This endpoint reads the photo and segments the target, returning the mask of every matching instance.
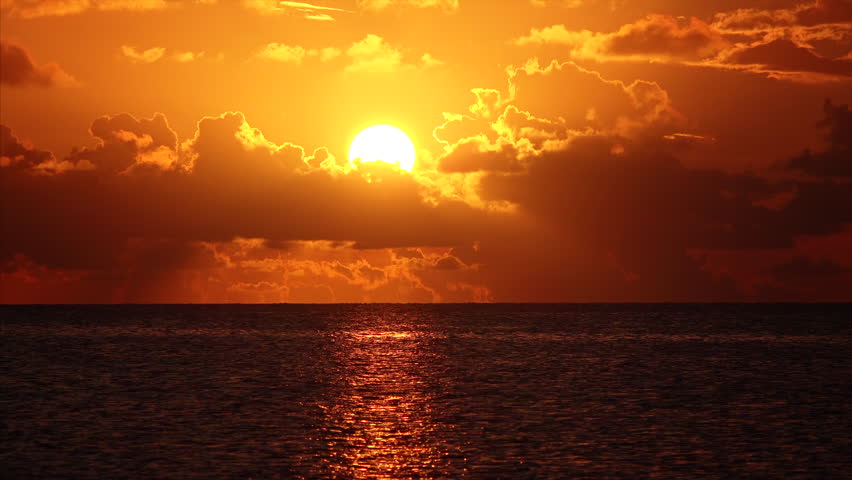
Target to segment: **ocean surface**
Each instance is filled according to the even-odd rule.
[[[852,306],[848,305],[450,305],[76,306],[0,307],[0,477],[5,478],[225,478],[230,479],[313,478],[850,478],[852,423]]]

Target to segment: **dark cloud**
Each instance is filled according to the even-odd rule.
[[[374,268],[368,265],[362,265],[358,270],[358,275],[362,278],[369,284],[376,283],[384,281],[386,278],[385,272],[382,269]]]
[[[274,145],[247,124],[241,114],[234,113],[201,120],[196,136],[177,151],[176,137],[160,114],[149,120],[137,120],[127,114],[95,120],[91,133],[101,141],[96,147],[74,150],[65,162],[92,164],[92,170],[66,170],[49,176],[34,169],[1,168],[3,232],[16,232],[3,237],[0,254],[5,260],[20,252],[42,265],[65,268],[94,268],[109,265],[132,238],[160,238],[181,241],[225,241],[238,237],[267,239],[273,244],[302,239],[357,242],[358,248],[446,245],[472,241],[481,227],[490,223],[489,214],[475,209],[458,200],[444,200],[432,205],[421,199],[421,187],[411,176],[380,164],[367,165],[371,175],[313,168],[304,161],[302,148],[288,144]],[[38,163],[48,157],[31,154]],[[155,161],[150,158],[179,159],[168,162]]]
[[[755,65],[764,71],[797,72],[807,72],[846,77],[852,77],[852,61],[844,59],[831,59],[820,56],[811,49],[798,45],[791,40],[782,38],[759,44],[745,47],[739,47],[725,53],[720,59],[722,63],[736,65]]]
[[[848,0],[817,0],[809,4],[804,4],[795,10],[795,15],[798,23],[802,25],[816,25],[823,24],[852,22],[852,3]]]
[[[531,218],[535,224],[550,226],[525,238],[505,238],[506,243],[517,245],[533,242],[540,250],[538,254],[519,248],[511,252],[490,240],[482,242],[482,251],[461,254],[462,261],[481,263],[484,276],[499,273],[515,280],[528,274],[527,282],[537,275],[547,280],[537,281],[535,291],[514,287],[539,300],[552,300],[575,294],[585,299],[607,299],[614,289],[632,299],[743,299],[744,293],[735,287],[733,280],[712,276],[702,269],[703,259],[687,253],[695,249],[726,250],[793,248],[795,239],[803,235],[831,235],[840,232],[852,219],[852,184],[831,178],[771,180],[768,176],[688,168],[678,161],[662,138],[640,136],[635,140],[601,134],[575,137],[564,149],[546,152],[529,160],[528,168],[521,172],[492,172],[482,177],[479,194],[485,201],[508,202],[518,207],[519,218]],[[814,158],[831,155],[848,159],[848,137],[835,131],[846,125],[846,108],[828,105],[825,123],[834,139],[825,151],[814,154]],[[512,294],[509,287],[490,284],[498,298]],[[570,252],[583,252],[583,260]],[[784,202],[772,201],[784,195]]]
[[[0,45],[0,84],[18,87],[31,86],[43,87],[70,86],[75,84],[75,80],[55,63],[49,63],[42,65],[35,64],[29,54],[23,47],[2,41]]]
[[[394,249],[394,255],[400,258],[413,259],[422,259],[424,258],[423,254],[420,250],[416,249]]]
[[[157,114],[151,119],[138,120],[126,113],[113,116],[106,116],[96,119],[90,127],[90,134],[98,140],[96,147],[76,149],[65,159],[69,162],[76,165],[82,162],[93,165],[101,174],[116,174],[131,168],[142,169],[149,167],[156,169],[169,170],[177,167],[178,154],[177,149],[177,138],[162,114]]]
[[[827,132],[826,138],[828,146],[826,150],[821,152],[814,152],[808,151],[790,161],[789,167],[796,170],[800,170],[813,175],[830,177],[834,176],[841,177],[852,177],[852,113],[847,105],[834,105],[830,100],[826,100],[824,108],[825,118],[820,124]]]
[[[515,91],[510,103],[520,111],[531,112],[537,118],[545,118],[552,122],[558,120],[561,127],[577,131],[587,131],[631,137],[653,130],[678,128],[684,119],[673,106],[667,93],[658,83],[644,80],[635,80],[629,83],[604,78],[597,72],[587,69],[572,62],[553,62],[543,66],[534,61],[520,68],[510,69],[511,86]],[[515,138],[526,138],[525,131],[516,131]],[[540,91],[559,92],[558,95],[538,95]]]
[[[435,264],[435,268],[441,270],[458,270],[464,268],[465,266],[459,259],[453,256],[448,256],[440,258]]]
[[[489,90],[473,89],[477,103],[470,108],[471,115],[451,115],[435,132],[436,138],[446,144],[444,153],[439,159],[439,167],[446,172],[475,172],[486,171],[519,172],[542,153],[563,150],[573,137],[592,135],[630,138],[676,132],[683,124],[684,118],[672,105],[667,92],[655,82],[636,80],[630,83],[605,79],[598,73],[584,68],[572,62],[542,64],[532,61],[520,67],[509,67],[510,95],[504,96]],[[560,93],[557,95],[538,95],[543,91]]]
[[[53,160],[54,156],[50,152],[34,149],[24,144],[17,138],[13,134],[10,128],[4,125],[0,125],[0,167],[13,168],[31,169],[41,164],[45,164]]]
[[[440,158],[440,167],[442,171],[452,173],[466,173],[480,171],[505,171],[520,170],[520,165],[517,159],[517,152],[513,145],[499,145],[491,147],[477,138],[463,139],[451,148],[452,150]]]
[[[671,155],[662,142],[627,142],[623,139],[595,136],[576,138],[566,150],[542,154],[523,174],[492,174],[482,179],[483,198],[494,200],[507,200],[561,228],[569,229],[573,236],[587,237],[589,243],[611,246],[617,252],[630,249],[642,250],[662,241],[685,248],[767,248],[790,246],[795,235],[836,233],[852,218],[852,184],[829,179],[775,182],[756,175],[687,168]],[[766,208],[761,201],[793,189],[797,193],[788,203],[777,208]],[[813,155],[820,160],[826,156],[848,159],[848,148],[841,154],[833,144],[829,149]],[[833,107],[826,112],[831,122],[837,122]],[[616,142],[625,146],[623,152],[613,148]],[[812,168],[808,162],[804,169]]]
[[[685,123],[660,84],[640,80],[630,83],[613,81],[571,63],[531,64],[509,70],[510,86],[506,95],[482,89],[466,115],[450,115],[436,134],[446,147],[439,165],[477,173],[447,175],[431,172],[408,174],[377,162],[350,171],[322,150],[309,155],[298,145],[272,143],[237,111],[200,120],[195,136],[181,143],[162,115],[140,120],[125,114],[98,118],[90,128],[97,145],[75,150],[62,159],[22,144],[8,129],[0,130],[5,160],[0,172],[0,261],[16,288],[40,282],[59,290],[65,277],[82,299],[95,298],[98,289],[123,300],[176,301],[187,298],[250,301],[357,300],[645,301],[738,300],[751,298],[732,275],[708,269],[708,251],[793,250],[801,236],[831,236],[852,222],[852,183],[848,181],[850,115],[848,107],[825,103],[826,146],[788,162],[780,171],[749,173],[690,168],[676,156],[687,148],[706,148],[705,142],[676,142]],[[790,273],[795,266],[771,272],[781,282],[800,282]],[[528,94],[531,90],[557,93],[544,99]],[[41,298],[31,287],[28,294],[20,298]]]
[[[728,43],[719,32],[698,18],[683,19],[661,14],[651,14],[635,22],[626,24],[613,32],[572,31],[561,25],[531,30],[529,35],[519,38],[514,42],[519,45],[544,44],[567,45],[576,57],[602,61],[622,59],[697,60],[711,56],[726,47]]]
[[[541,29],[533,28],[528,35],[514,41],[519,45],[540,45],[545,44],[564,45],[570,48],[574,57],[599,61],[648,59],[672,61],[677,60],[699,60],[710,57],[729,46],[730,42],[724,38],[720,32],[700,19],[694,18],[686,19],[674,17],[670,15],[652,14],[635,22],[626,24],[613,32],[570,31],[563,25],[555,25]]]
[[[780,27],[801,26],[814,26],[852,22],[852,3],[847,0],[815,0],[808,2],[801,2],[792,7],[775,9],[743,8],[715,14],[714,26],[724,30],[742,31],[757,30],[773,30]]]
[[[727,43],[720,34],[704,22],[693,17],[687,21],[680,21],[673,17],[665,15],[650,15],[644,19],[624,26],[605,40],[602,53],[617,56],[621,55],[625,56],[638,55],[645,56],[658,54],[668,56],[689,59],[695,59],[704,58],[717,51]]]
[[[833,277],[852,273],[852,268],[843,267],[826,259],[813,259],[801,256],[797,256],[788,262],[773,266],[768,272],[783,279],[805,280],[814,278],[825,277]]]
[[[515,40],[519,46],[551,44],[567,46],[572,58],[600,62],[641,60],[741,70],[797,82],[811,82],[847,80],[852,76],[852,63],[849,59],[851,3],[846,0],[820,0],[793,8],[772,10],[742,9],[717,14],[712,25],[695,18],[686,19],[669,15],[652,14],[634,22],[623,25],[614,32],[597,32],[570,30],[563,25],[532,29],[528,35]]]

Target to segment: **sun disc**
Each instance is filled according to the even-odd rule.
[[[403,131],[390,125],[376,125],[368,128],[359,133],[351,143],[348,156],[351,163],[357,160],[364,162],[373,162],[377,161],[397,165],[404,170],[409,171],[413,169],[416,159],[416,152],[413,143]]]

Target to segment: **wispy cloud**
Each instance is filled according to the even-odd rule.
[[[170,59],[179,63],[189,63],[195,61],[200,60],[206,56],[206,51],[177,51],[168,55],[166,47],[154,47],[143,50],[129,45],[121,45],[120,50],[122,56],[135,63],[144,63],[148,64],[157,62],[161,60]]]
[[[369,34],[361,40],[353,43],[347,48],[340,48],[332,46],[321,48],[306,48],[302,46],[273,42],[266,45],[255,55],[259,58],[294,64],[301,64],[306,57],[314,57],[325,63],[344,56],[350,62],[343,68],[347,72],[376,73],[386,73],[419,68],[426,68],[437,67],[445,63],[426,52],[419,57],[419,62],[408,59],[403,50],[387,42],[383,37],[373,34]]]
[[[138,50],[134,47],[126,45],[121,45],[121,54],[132,61],[142,63],[152,63],[161,59],[165,53],[165,48],[161,47],[154,47],[144,50]]]
[[[299,15],[308,20],[321,21],[335,21],[334,14],[348,12],[347,10],[340,8],[303,2],[271,0],[244,0],[243,4],[248,8],[253,9],[262,14],[284,14]]]
[[[273,42],[268,44],[258,53],[258,57],[282,62],[299,64],[307,54],[306,49],[300,46],[292,46],[280,43]]]

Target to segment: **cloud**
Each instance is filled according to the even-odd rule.
[[[340,12],[345,10],[338,8],[317,5],[301,2],[286,1],[282,1],[278,4],[284,8],[292,8],[305,10],[312,11],[325,11]]]
[[[599,73],[582,67],[573,62],[552,62],[546,65],[540,65],[536,59],[518,67],[507,68],[510,79],[508,100],[522,111],[536,112],[536,116],[559,122],[571,129],[579,131],[591,129],[600,133],[634,137],[643,131],[650,130],[664,131],[681,127],[684,120],[682,116],[673,106],[667,92],[658,83],[642,80],[636,80],[630,83],[603,78]],[[559,98],[546,98],[534,93],[540,89],[560,93]]]
[[[187,63],[202,59],[205,55],[204,51],[197,52],[187,51],[182,52],[177,52],[173,54],[173,59],[180,63]]]
[[[153,171],[166,170],[178,167],[177,138],[163,114],[155,114],[152,119],[138,120],[127,114],[120,115],[100,117],[93,122],[90,128],[90,134],[97,139],[97,145],[93,147],[86,147],[74,150],[64,160],[74,165],[84,164],[92,166],[102,173],[117,174],[148,169]]]
[[[16,233],[0,239],[0,299],[64,300],[72,298],[96,301],[673,301],[762,299],[768,294],[752,285],[749,275],[762,275],[792,292],[788,299],[809,299],[808,278],[771,270],[798,256],[852,266],[841,258],[845,242],[831,248],[835,257],[802,249],[801,238],[836,238],[852,226],[852,185],[849,181],[849,107],[826,103],[824,114],[825,145],[770,171],[743,173],[689,167],[678,156],[687,150],[713,147],[675,107],[667,91],[654,81],[618,81],[572,62],[531,63],[507,68],[505,88],[474,88],[470,107],[459,113],[449,112],[434,134],[444,147],[433,169],[424,167],[410,174],[382,164],[350,166],[322,148],[309,153],[297,145],[270,141],[238,111],[201,119],[193,136],[181,140],[161,114],[142,119],[126,114],[98,117],[89,129],[96,143],[59,157],[25,144],[8,129],[0,129],[0,220],[3,230]],[[781,249],[785,254],[742,274],[718,261],[723,252],[738,251],[738,263]]]
[[[852,22],[852,4],[847,0],[816,0],[813,2],[800,5],[794,9],[798,24],[803,25],[818,25],[823,24]]]
[[[852,64],[846,56],[831,58],[820,54],[811,44],[816,41],[841,43],[852,37],[848,24],[820,24],[815,19],[842,21],[845,10],[832,0],[793,10],[763,11],[739,10],[726,15],[720,13],[712,25],[695,18],[687,20],[666,15],[653,14],[610,33],[592,32],[587,30],[573,31],[560,24],[531,30],[529,34],[514,40],[517,46],[544,45],[556,45],[568,48],[572,58],[602,62],[621,61],[646,61],[675,63],[706,68],[711,67],[757,73],[779,79],[802,82],[847,81],[852,77]]]
[[[440,66],[446,63],[435,58],[429,53],[424,53],[421,57],[421,63],[423,67],[428,68],[433,67]]]
[[[447,12],[452,12],[458,10],[459,6],[459,0],[359,0],[359,5],[361,9],[369,11],[380,11],[389,8],[403,6],[417,8],[437,8]]]
[[[773,274],[780,277],[791,277],[799,279],[803,278],[807,279],[817,277],[828,277],[844,275],[852,273],[852,268],[844,267],[825,259],[813,259],[801,256],[797,256],[788,262],[783,264],[774,265],[769,271]]]
[[[791,8],[769,10],[748,8],[740,9],[716,14],[714,20],[714,26],[722,30],[737,32],[764,31],[773,30],[779,27],[826,25],[852,22],[852,5],[846,0],[817,0],[809,2],[801,3]]]
[[[345,173],[326,152],[318,166],[297,145],[273,143],[247,124],[240,113],[202,119],[194,137],[180,143],[162,115],[140,120],[126,114],[98,118],[89,129],[98,142],[95,146],[75,150],[62,161],[90,164],[89,171],[42,171],[40,165],[52,161],[52,154],[26,147],[6,129],[2,129],[3,152],[16,163],[3,161],[1,170],[3,227],[20,226],[16,240],[6,238],[0,243],[4,265],[11,273],[0,278],[3,300],[76,301],[210,301],[340,301],[471,300],[483,297],[484,287],[448,290],[446,274],[431,274],[437,254],[396,255],[357,248],[349,241],[302,243],[295,238],[348,238],[375,249],[389,244],[445,244],[481,222],[476,212],[459,202],[444,200],[435,205],[424,202],[418,192],[421,187],[407,174],[388,168],[371,168],[370,175],[381,183],[370,183],[356,171]],[[43,231],[41,225],[64,239],[58,243],[43,237],[26,247],[22,240]],[[261,241],[240,240],[240,236],[251,231],[263,232]],[[385,222],[399,223],[396,235],[386,236]],[[166,154],[175,162],[154,162],[149,158]],[[36,223],[29,212],[48,208]],[[29,200],[5,201],[27,191]],[[320,218],[325,232],[311,232]],[[276,222],[266,217],[272,208],[278,211]],[[221,228],[238,217],[240,225]],[[459,269],[452,274],[464,278],[467,270]],[[422,223],[430,224],[436,230],[429,234]],[[32,289],[33,283],[54,291]]]
[[[254,10],[262,14],[293,14],[301,16],[305,19],[319,21],[335,21],[336,19],[334,15],[340,13],[349,13],[344,9],[304,2],[269,0],[244,0],[243,3],[246,7]]]
[[[514,43],[519,46],[552,44],[572,46],[581,45],[596,35],[592,32],[587,30],[577,31],[568,30],[565,25],[560,24],[541,28],[532,28],[528,35],[515,39]]]
[[[435,262],[435,268],[439,270],[457,270],[465,268],[465,265],[457,257],[450,255],[448,256],[442,257]]]
[[[0,72],[0,84],[18,87],[30,86],[45,87],[62,87],[73,86],[77,84],[76,80],[55,63],[49,63],[41,65],[35,64],[30,55],[23,47],[5,41],[0,43],[0,64],[2,68]]]
[[[400,49],[389,44],[380,36],[373,34],[368,34],[365,38],[352,44],[346,51],[346,55],[351,59],[351,63],[344,68],[346,72],[386,73],[421,67],[427,68],[437,66],[443,63],[427,53],[422,55],[420,65],[405,62],[403,53]]]
[[[628,0],[529,0],[529,3],[533,6],[539,8],[552,7],[556,7],[572,9],[578,9],[582,7],[595,7],[604,4],[606,9],[610,11],[615,11],[623,6],[623,4]]]
[[[142,50],[132,46],[122,45],[120,48],[121,55],[134,63],[150,64],[167,59],[180,63],[188,63],[201,60],[207,56],[206,51],[177,51],[168,55],[166,47],[154,47]],[[215,59],[222,60],[222,54],[220,53]]]
[[[614,258],[612,275],[621,272],[625,285],[618,285],[640,297],[660,299],[704,295],[708,298],[736,298],[736,288],[700,274],[697,263],[686,253],[691,249],[758,249],[789,248],[796,234],[828,235],[842,230],[844,224],[852,221],[852,212],[835,209],[852,199],[850,186],[821,182],[797,185],[799,195],[782,209],[770,210],[754,204],[752,200],[769,196],[779,188],[761,177],[685,168],[660,146],[652,148],[605,137],[578,137],[564,150],[546,153],[534,159],[524,173],[495,172],[482,178],[480,194],[487,200],[509,201],[518,206],[519,214],[543,221],[560,231],[566,245],[598,258],[601,264],[609,254]],[[663,278],[679,278],[679,285],[661,283]],[[623,153],[612,148],[616,140],[626,147]],[[594,278],[604,273],[599,267],[588,274]]]
[[[521,169],[521,164],[517,159],[517,152],[513,145],[505,144],[491,145],[486,137],[479,136],[460,140],[447,149],[446,153],[440,157],[439,163],[441,171],[455,173],[467,173],[481,171],[512,171]]]
[[[339,13],[352,13],[344,9],[311,3],[302,2],[271,0],[243,0],[244,5],[262,14],[293,14],[302,16],[307,19],[322,21],[336,21],[335,15]],[[447,12],[453,12],[459,9],[459,0],[358,0],[358,6],[360,10],[370,12],[377,12],[392,8],[404,7],[419,8],[435,8]]]
[[[335,18],[330,15],[323,13],[313,13],[305,16],[305,18],[309,20],[320,21],[335,21]]]
[[[485,215],[451,198],[427,204],[420,195],[421,187],[409,174],[378,165],[369,166],[370,177],[384,180],[375,184],[356,170],[346,173],[335,165],[310,166],[302,148],[291,144],[274,144],[246,123],[241,113],[232,113],[200,120],[196,136],[180,144],[162,115],[140,120],[126,114],[99,118],[92,124],[91,132],[98,140],[98,145],[75,150],[63,160],[75,165],[86,162],[92,169],[52,175],[34,175],[42,161],[27,169],[2,168],[0,178],[3,188],[3,227],[19,227],[15,238],[4,238],[0,256],[7,258],[21,252],[40,264],[68,268],[72,266],[90,267],[105,263],[130,237],[165,238],[184,241],[226,241],[238,236],[283,241],[309,239],[356,242],[362,248],[414,245],[445,245],[469,238],[475,225],[482,225]],[[61,246],[42,236],[43,228],[52,229],[65,240]],[[28,213],[42,209],[52,213],[35,224]],[[92,250],[83,246],[98,243],[102,247]]]
[[[319,57],[322,62],[327,62],[332,60],[342,55],[342,51],[340,49],[333,47],[327,47],[320,49],[317,53]]]
[[[705,270],[705,257],[692,255],[696,251],[788,249],[803,235],[826,236],[839,234],[852,220],[852,211],[837,206],[852,203],[852,186],[844,176],[849,173],[848,107],[826,104],[827,148],[792,161],[789,168],[825,177],[778,176],[690,168],[679,162],[675,154],[685,149],[706,148],[714,143],[705,136],[680,130],[684,126],[664,91],[655,84],[641,81],[631,85],[607,80],[572,63],[532,64],[510,68],[509,95],[489,89],[474,91],[477,101],[466,114],[445,114],[447,121],[434,134],[445,143],[445,154],[438,159],[444,172],[467,172],[482,206],[510,204],[513,217],[552,228],[528,231],[511,236],[481,242],[479,250],[458,256],[462,261],[482,264],[481,272],[496,298],[557,300],[567,293],[554,285],[573,285],[573,294],[585,299],[612,299],[614,289],[628,298],[662,299],[669,298],[740,299],[761,293],[740,288],[740,279],[723,270]],[[505,244],[523,245],[534,234],[541,255]],[[563,117],[570,103],[576,110],[593,114]],[[529,92],[553,92],[545,99],[530,98]],[[518,287],[528,281],[540,288],[535,293]],[[807,290],[798,290],[794,298],[807,298]],[[662,279],[679,277],[678,286]],[[569,252],[582,252],[583,260]],[[625,136],[623,125],[631,125]],[[584,95],[570,95],[576,89]]]
[[[355,250],[348,246],[337,246],[324,242],[298,242],[292,245],[285,258],[278,252],[266,249],[249,240],[235,249],[235,242],[216,244],[216,253],[226,258],[233,271],[258,266],[264,273],[251,282],[244,280],[239,287],[275,285],[275,301],[369,302],[389,302],[410,301],[423,302],[446,301],[486,301],[490,299],[490,290],[477,282],[475,268],[463,265],[452,255],[452,249],[427,249],[425,253],[418,251],[418,255],[406,255],[404,250],[391,249],[367,251]],[[443,269],[435,268],[437,264],[454,262],[459,262]]]
[[[584,0],[530,0],[531,4],[536,7],[544,7],[552,5],[556,5],[561,6],[567,8],[578,8],[584,5],[587,2]]]
[[[790,8],[773,10],[743,9],[716,14],[712,27],[736,42],[729,51],[723,52],[719,59],[732,59],[736,61],[738,56],[754,57],[754,67],[745,70],[756,71],[773,77],[811,82],[823,80],[843,80],[849,77],[848,70],[849,50],[852,43],[852,6],[847,0],[816,0]]]
[[[809,150],[790,160],[787,166],[791,169],[821,177],[841,177],[852,178],[852,113],[847,105],[835,105],[828,99],[824,106],[825,119],[820,124],[827,132],[826,138],[827,148],[823,151],[813,152]]]
[[[668,94],[657,83],[638,80],[629,84],[603,78],[599,73],[585,69],[572,62],[553,62],[543,66],[534,60],[522,66],[506,68],[510,80],[508,96],[490,89],[473,89],[476,103],[470,107],[468,115],[446,115],[446,121],[434,131],[434,137],[445,145],[443,154],[438,159],[440,167],[445,172],[518,171],[545,153],[564,149],[576,138],[592,135],[620,136],[631,140],[644,136],[682,135],[683,117],[671,104]],[[560,92],[556,97],[543,97],[535,93],[540,91]]]
[[[164,9],[170,6],[170,2],[163,0],[7,0],[2,4],[2,9],[7,9],[11,15],[27,18],[34,18],[48,16],[62,16],[82,13],[88,10],[109,11],[140,11]]]
[[[387,73],[418,68],[430,68],[444,65],[441,61],[436,59],[427,53],[422,54],[419,63],[410,63],[405,61],[403,51],[387,43],[382,37],[369,33],[365,38],[352,44],[345,50],[332,46],[320,48],[307,48],[296,45],[289,45],[275,42],[267,44],[257,55],[258,57],[287,63],[300,64],[306,57],[314,57],[325,63],[330,62],[345,54],[350,62],[343,69],[348,72],[373,73]]]
[[[144,50],[138,50],[134,47],[126,45],[122,45],[120,49],[123,56],[135,62],[144,63],[152,63],[161,59],[165,53],[165,48],[161,47],[154,47]]]
[[[706,58],[718,52],[728,44],[721,35],[704,22],[696,18],[692,18],[686,21],[667,15],[654,14],[631,24],[626,24],[613,33],[595,33],[588,31],[570,31],[563,25],[556,25],[541,29],[532,29],[529,35],[515,39],[517,45],[544,44],[557,44],[571,47],[573,56],[603,61],[618,59],[662,60],[681,59],[692,60]]]
[[[15,168],[32,169],[41,164],[45,164],[54,161],[53,154],[47,151],[38,150],[26,145],[13,134],[10,128],[4,125],[0,125],[0,168]]]
[[[789,39],[781,38],[758,43],[736,46],[722,53],[713,63],[724,66],[742,66],[748,70],[767,74],[774,77],[807,80],[819,80],[822,74],[828,79],[840,79],[845,78],[852,79],[852,61],[844,58],[834,59],[823,57],[816,53],[813,49],[800,45]]]
[[[403,56],[400,50],[388,44],[381,36],[370,34],[363,39],[354,43],[347,49],[346,54],[352,59],[352,63],[346,67],[346,71],[353,72],[391,72],[400,69],[403,65],[402,58]]]
[[[306,50],[300,46],[291,46],[279,43],[269,43],[258,53],[258,57],[274,60],[286,63],[291,63],[300,64],[307,53]]]

